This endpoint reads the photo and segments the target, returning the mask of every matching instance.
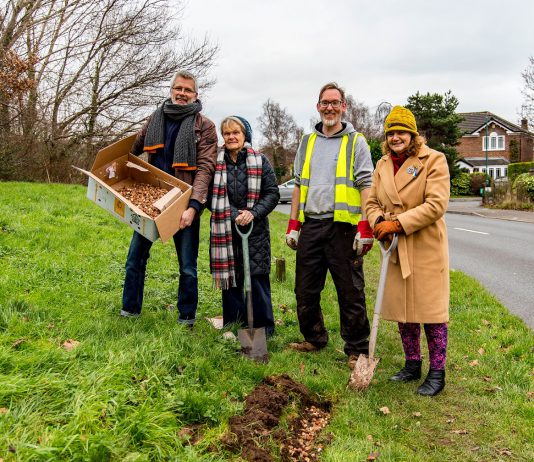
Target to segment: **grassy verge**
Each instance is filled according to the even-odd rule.
[[[225,340],[203,318],[220,314],[220,295],[211,288],[208,257],[208,221],[203,218],[199,271],[201,297],[197,324],[192,332],[176,323],[177,313],[167,308],[176,302],[177,264],[173,245],[154,245],[149,265],[143,316],[138,320],[118,319],[126,253],[132,231],[85,198],[85,187],[0,182],[0,444],[0,458],[6,461],[145,460],[212,461],[238,460],[225,451],[220,440],[230,416],[243,410],[243,399],[265,375],[286,373],[334,404],[332,421],[327,429],[333,440],[322,455],[322,461],[365,461],[371,453],[381,461],[458,461],[533,460],[532,352],[534,335],[520,320],[511,315],[474,280],[459,272],[451,273],[451,315],[447,386],[442,394],[432,400],[415,395],[416,384],[397,385],[387,380],[404,363],[395,324],[381,323],[377,351],[382,360],[369,391],[358,393],[346,389],[349,373],[342,350],[335,291],[330,280],[323,294],[325,321],[332,337],[329,346],[319,354],[299,354],[285,349],[288,342],[300,339],[293,291],[294,255],[283,243],[286,217],[273,212],[271,226],[274,256],[286,259],[288,280],[282,283],[272,280],[277,333],[269,343],[271,362],[260,366],[240,357],[234,344]],[[378,276],[378,249],[374,249],[365,264],[368,304],[372,308]],[[201,438],[189,445],[186,429],[201,424]]]

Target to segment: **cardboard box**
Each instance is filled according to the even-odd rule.
[[[88,176],[87,197],[101,207],[148,239],[153,242],[160,238],[164,243],[172,237],[178,230],[181,217],[188,205],[191,192],[191,186],[151,165],[134,155],[130,154],[130,150],[136,135],[132,135],[113,144],[99,151],[90,172],[76,167],[75,168]],[[157,201],[157,206],[162,212],[154,219],[150,217],[139,208],[121,195],[118,190],[134,183],[147,183],[170,191],[164,197]]]

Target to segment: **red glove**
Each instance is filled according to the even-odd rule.
[[[375,225],[374,234],[375,238],[382,242],[387,241],[392,241],[392,234],[400,234],[404,232],[403,228],[399,221],[391,221],[385,220]]]
[[[302,223],[297,220],[290,219],[288,222],[288,227],[286,233],[286,243],[291,249],[296,250],[297,248],[298,240]]]
[[[358,256],[363,256],[370,251],[373,245],[374,240],[373,236],[373,232],[367,220],[360,220],[357,226],[357,232],[353,244],[353,250],[355,250]]]

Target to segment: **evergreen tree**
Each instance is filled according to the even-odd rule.
[[[419,133],[426,138],[428,146],[439,151],[444,153],[447,158],[451,179],[458,175],[460,170],[456,165],[458,158],[458,153],[455,147],[459,144],[459,140],[462,134],[458,125],[463,119],[455,112],[459,103],[458,99],[449,91],[443,95],[436,93],[432,93],[421,94],[418,92],[408,98],[406,107],[414,113],[417,123]]]

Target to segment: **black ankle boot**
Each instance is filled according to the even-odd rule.
[[[400,382],[407,382],[417,380],[421,377],[421,368],[422,360],[406,360],[405,366],[398,372],[390,378],[390,380]]]
[[[428,374],[425,380],[421,386],[417,388],[417,393],[421,395],[428,396],[435,396],[444,389],[445,383],[445,370],[440,370],[430,369]]]

